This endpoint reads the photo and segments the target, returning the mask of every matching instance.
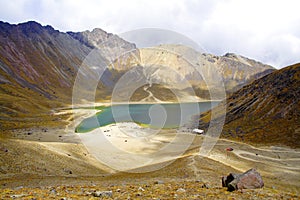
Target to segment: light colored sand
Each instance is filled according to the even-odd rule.
[[[88,133],[78,134],[82,142],[88,150],[95,158],[116,170],[123,171],[133,170],[137,168],[164,162],[169,160],[173,160],[181,156],[193,141],[193,136],[187,137],[182,134],[178,134],[175,130],[169,131],[152,130],[148,128],[143,128],[134,123],[119,123],[117,124],[110,125],[96,129]],[[181,145],[177,142],[181,140]]]

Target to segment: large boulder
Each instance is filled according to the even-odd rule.
[[[222,185],[223,187],[227,187],[229,191],[239,190],[246,189],[251,189],[262,188],[264,185],[261,175],[254,169],[251,169],[241,174],[237,174],[231,173],[226,177],[222,177]]]

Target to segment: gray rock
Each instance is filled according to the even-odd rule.
[[[229,191],[239,190],[246,189],[251,189],[262,188],[264,185],[261,175],[254,169],[251,169],[245,172],[246,173],[238,174],[231,173],[226,177],[222,177],[222,185],[223,187],[227,187]]]
[[[112,191],[96,191],[91,194],[95,197],[112,197],[113,193]]]

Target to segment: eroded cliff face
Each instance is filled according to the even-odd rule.
[[[98,49],[100,55],[107,59],[107,65],[119,71],[126,70],[132,67],[132,65],[136,64],[135,60],[139,57],[137,49],[135,44],[128,42],[121,38],[117,35],[110,33],[108,33],[99,28],[96,28],[91,31],[77,32],[76,33],[72,32],[68,32],[68,34],[85,45],[93,49]],[[132,61],[130,62],[127,61]]]
[[[261,63],[235,54],[227,54],[223,56],[218,56],[196,52],[188,47],[180,45],[161,45],[154,47],[139,49],[139,62],[135,65],[140,67],[140,74],[147,82],[151,88],[152,83],[159,84],[163,87],[171,89],[176,92],[179,96],[195,96],[199,99],[212,99],[211,93],[215,93],[214,98],[220,99],[224,98],[222,87],[226,88],[224,93],[228,94],[234,91],[258,78],[259,78],[276,70],[272,67]],[[157,90],[157,97],[161,96]]]

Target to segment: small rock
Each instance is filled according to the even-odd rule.
[[[117,189],[116,192],[121,192],[121,189]]]
[[[14,189],[16,190],[23,189],[23,186],[19,186]]]
[[[176,192],[181,193],[185,193],[187,191],[185,189],[181,188],[180,188],[176,190]]]
[[[58,192],[54,189],[51,189],[50,192],[52,194],[56,194]]]
[[[93,194],[91,193],[93,192],[86,191],[85,190],[84,195],[88,196]]]
[[[164,184],[164,182],[160,180],[156,181],[155,180],[154,184]]]
[[[91,194],[95,197],[112,197],[112,193],[113,195],[112,191],[96,191]]]
[[[73,172],[72,171],[68,169],[64,169],[64,172],[68,174],[73,174]]]
[[[228,151],[231,151],[235,150],[231,147],[229,147],[224,150]]]
[[[16,195],[11,195],[10,198],[21,198],[27,195],[23,194],[14,194]]]
[[[137,192],[135,196],[137,197],[142,196],[142,193],[140,191],[138,194]]]
[[[211,186],[206,183],[205,183],[200,187],[203,188],[209,189],[210,187]]]

